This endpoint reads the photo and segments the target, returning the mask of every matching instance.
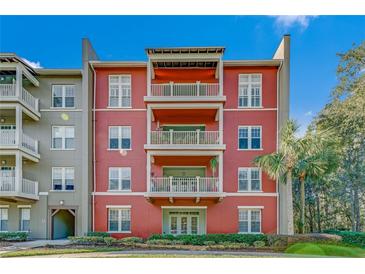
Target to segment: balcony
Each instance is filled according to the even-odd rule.
[[[207,101],[216,102],[221,101],[225,101],[225,96],[223,96],[221,92],[219,83],[200,83],[199,81],[195,83],[176,83],[172,82],[159,84],[151,84],[150,90],[150,94],[143,99],[148,102],[157,102],[162,101],[166,102],[171,101],[182,102]]]
[[[5,171],[0,172],[0,199],[4,199],[17,201],[22,200],[39,200],[38,191],[38,182],[23,178],[19,182],[13,172]]]
[[[16,129],[10,129],[8,130],[0,130],[0,148],[3,149],[19,149],[28,154],[38,159],[39,159],[40,156],[38,150],[38,141],[23,133],[21,135],[21,140],[19,143],[17,140],[17,135],[18,133]]]
[[[16,85],[14,84],[0,84],[0,102],[20,102],[25,107],[39,118],[40,117],[39,108],[39,99],[31,95],[25,88],[21,88],[21,91],[19,97],[16,93]]]

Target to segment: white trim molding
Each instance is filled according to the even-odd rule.
[[[0,208],[9,208],[11,206],[7,205],[0,205]]]
[[[264,206],[237,206],[238,209],[264,209]]]
[[[17,208],[31,208],[31,205],[18,205]]]
[[[161,209],[206,209],[209,207],[205,206],[161,206]]]
[[[121,209],[125,208],[129,208],[129,209],[133,207],[130,205],[106,205],[106,208],[120,208]]]

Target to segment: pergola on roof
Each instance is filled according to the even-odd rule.
[[[34,76],[37,74],[33,67],[32,67],[21,58],[16,55],[17,54],[11,53],[0,53],[0,64],[5,64],[20,63]],[[3,74],[11,73],[11,71],[4,70],[0,70],[0,74],[5,75]]]
[[[147,48],[145,52],[149,55],[154,54],[202,54],[206,53],[217,54],[223,54],[225,49],[224,47],[170,47],[172,48],[166,47],[168,48]]]

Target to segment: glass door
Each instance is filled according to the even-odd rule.
[[[169,218],[169,233],[175,235],[197,234],[199,234],[199,212],[171,212]]]

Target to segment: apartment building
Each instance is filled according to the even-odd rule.
[[[137,236],[146,237],[154,233],[183,234],[227,233],[287,233],[285,185],[272,180],[252,163],[254,157],[276,151],[279,141],[278,132],[288,115],[289,83],[289,36],[285,36],[271,60],[224,60],[224,47],[159,48],[146,48],[147,62],[97,61],[90,62],[94,75],[94,147],[93,230],[98,231],[107,231],[116,237]]]
[[[48,239],[58,239],[73,235],[82,235],[90,229],[89,220],[90,203],[89,194],[88,175],[84,174],[83,170],[88,168],[89,162],[86,158],[85,148],[88,144],[88,132],[83,129],[86,110],[84,108],[89,94],[83,92],[82,69],[34,69],[20,58],[14,54],[1,53],[0,58],[0,208],[0,231],[28,231],[31,238]]]
[[[185,234],[228,233],[287,233],[286,186],[273,180],[251,163],[255,156],[275,151],[280,141],[278,133],[289,114],[289,36],[285,36],[271,60],[224,60],[225,47],[146,48],[146,61],[100,61],[88,40],[82,40],[82,69],[34,69],[14,54],[0,53],[0,231],[28,231],[31,238],[56,239],[74,235],[83,235],[88,231],[107,231],[116,237],[136,236],[147,237],[154,233]]]

